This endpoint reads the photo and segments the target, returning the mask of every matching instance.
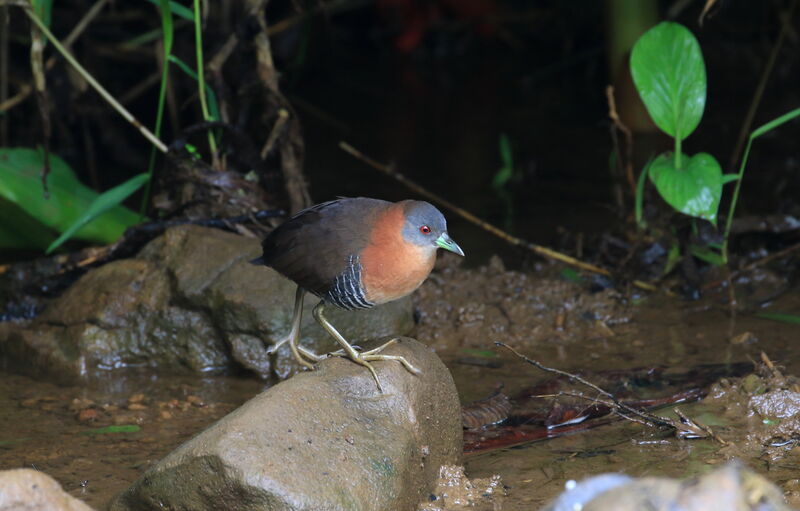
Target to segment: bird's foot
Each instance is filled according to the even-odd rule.
[[[421,371],[409,362],[402,356],[396,355],[386,355],[379,353],[386,348],[396,343],[399,339],[395,338],[376,348],[363,352],[357,353],[355,356],[347,353],[343,350],[339,350],[335,352],[329,353],[329,356],[340,356],[349,358],[355,362],[365,366],[372,372],[374,377],[380,388],[376,373],[369,362],[376,361],[386,361],[391,360],[400,362],[409,372],[416,375],[421,374]]]

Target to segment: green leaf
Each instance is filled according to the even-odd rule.
[[[724,265],[724,260],[721,254],[717,253],[711,247],[691,244],[689,246],[690,253],[694,256],[714,266],[720,266]]]
[[[114,425],[85,431],[81,433],[85,435],[96,434],[104,434],[127,433],[132,433],[137,432],[141,430],[140,426],[136,425]]]
[[[169,4],[171,13],[186,20],[193,21],[194,17],[192,10],[174,1],[170,1]],[[151,3],[157,5],[160,3],[160,0],[147,0]]]
[[[505,134],[501,134],[499,138],[499,149],[502,165],[493,178],[492,183],[492,187],[496,189],[503,188],[513,176],[514,165],[513,164],[513,156],[510,142],[508,138]]]
[[[54,153],[49,154],[51,170],[48,179],[50,195],[49,200],[44,197],[40,176],[43,165],[43,157],[40,151],[28,148],[0,148],[0,197],[15,204],[29,215],[45,226],[62,233],[78,220],[97,197],[97,193],[82,184],[68,165]],[[110,243],[118,239],[127,227],[138,223],[139,216],[123,206],[114,206],[92,222],[87,224],[77,231],[74,237],[85,240],[101,243]],[[7,225],[15,223],[18,219],[2,217],[0,223]]]
[[[765,312],[755,314],[756,317],[787,323],[792,324],[800,324],[800,315],[789,314],[781,313],[771,313]]]
[[[563,268],[560,272],[560,277],[565,280],[569,282],[576,283],[581,283],[582,279],[580,275],[577,271],[572,268]]]
[[[499,356],[496,352],[488,350],[484,350],[469,348],[461,350],[465,354],[485,358],[496,358]]]
[[[683,154],[684,169],[674,169],[674,161],[671,154],[665,153],[657,157],[649,167],[649,176],[662,198],[676,210],[687,215],[704,219],[716,224],[718,209],[722,191],[722,172],[719,164],[714,157],[706,153],[699,153],[691,157]]]
[[[221,119],[215,93],[208,84],[205,84],[205,92],[208,98],[209,110],[211,118],[210,120],[217,121]],[[168,60],[178,66],[183,72],[196,81],[199,79],[197,73],[184,62],[175,55],[170,55]]]
[[[74,223],[65,230],[46,250],[46,254],[50,253],[70,238],[80,229],[91,222],[110,209],[118,206],[150,179],[150,175],[146,173],[142,173],[115,187],[110,189],[96,197],[84,212],[76,219]]]
[[[697,41],[690,31],[680,24],[669,22],[662,22],[641,36],[633,48],[630,61],[631,72],[636,87],[652,119],[660,129],[677,139],[682,140],[692,133],[697,126],[703,114],[706,98],[706,74],[703,56]]]
[[[665,267],[662,273],[662,276],[665,276],[672,272],[673,270],[681,260],[680,247],[678,243],[672,243],[668,252]]]
[[[0,219],[8,219],[12,221],[0,221],[0,247],[5,248],[44,250],[56,237],[54,231],[48,228],[29,215],[22,209],[16,205],[0,197]]]

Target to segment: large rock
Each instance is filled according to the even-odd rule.
[[[63,491],[59,483],[49,476],[39,471],[30,469],[16,469],[0,471],[0,511],[92,511],[91,507]]]
[[[259,241],[218,230],[192,226],[182,226],[171,229],[147,245],[136,258],[116,261],[88,272],[32,321],[0,323],[0,355],[7,368],[37,376],[42,374],[68,379],[89,374],[98,369],[110,369],[129,366],[150,366],[176,371],[204,372],[228,369],[238,363],[264,376],[274,372],[283,378],[296,369],[287,346],[271,357],[266,354],[263,343],[276,341],[289,330],[294,298],[294,284],[269,268],[251,265],[248,261],[260,254]],[[407,299],[358,313],[331,309],[328,318],[353,342],[408,333],[413,326],[411,301]],[[335,348],[333,342],[309,314],[317,299],[307,296],[301,343],[322,354]]]
[[[171,453],[148,471],[112,503],[111,511],[248,509],[253,510],[411,510],[434,489],[439,469],[444,464],[461,464],[462,432],[459,399],[449,371],[428,347],[406,337],[386,350],[388,354],[401,355],[421,370],[421,375],[413,375],[397,362],[375,362],[384,393],[379,393],[369,371],[353,362],[335,357],[322,362],[316,371],[300,374],[262,393]]]

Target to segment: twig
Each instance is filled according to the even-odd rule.
[[[782,258],[791,253],[800,249],[800,243],[798,243],[768,255],[749,264],[738,270],[734,271],[730,274],[730,279],[726,279],[718,280],[707,284],[701,289],[704,291],[714,288],[737,277],[742,274],[777,259]]]
[[[289,112],[283,108],[278,109],[278,117],[260,153],[261,160],[265,160],[273,148],[275,143],[284,130],[285,125],[289,119]]]
[[[710,437],[723,445],[729,444],[713,432],[711,428],[689,418],[676,408],[674,410],[680,420],[675,420],[641,411],[636,409],[621,402],[612,394],[594,384],[575,374],[546,366],[535,360],[531,359],[504,343],[495,340],[495,345],[504,347],[526,362],[544,371],[554,373],[568,378],[584,385],[607,397],[612,403],[605,402],[604,400],[579,393],[570,393],[564,390],[560,393],[603,404],[622,417],[632,421],[650,426],[668,427],[673,428],[679,438],[699,438]],[[629,417],[619,411],[621,409],[633,416]]]
[[[343,140],[339,145],[341,149],[370,166],[401,183],[415,192],[437,203],[459,215],[463,218],[513,245],[527,249],[544,257],[560,261],[572,266],[595,273],[607,276],[612,276],[610,271],[592,264],[584,262],[546,247],[532,243],[512,235],[483,220],[430,191],[387,166],[365,155]],[[659,291],[657,287],[644,281],[634,280],[633,283],[636,287],[650,291]],[[664,290],[666,294],[672,296],[671,292]]]
[[[83,32],[99,13],[109,0],[98,0],[86,13],[63,41],[63,46],[69,49],[75,41]],[[5,111],[9,110],[27,98],[33,91],[31,84],[24,84],[15,96],[6,101],[3,101],[0,105],[0,111]],[[55,56],[51,56],[45,63],[45,70],[50,71],[57,61]],[[20,7],[27,8],[27,5],[21,3]],[[4,65],[6,60],[0,60]],[[2,8],[6,8],[5,3]]]
[[[626,145],[626,153],[625,172],[632,195],[636,195],[636,180],[633,174],[633,159],[632,155],[633,147],[633,135],[631,131],[621,120],[617,112],[614,94],[614,88],[611,84],[606,87],[606,94],[609,110],[608,114],[614,125],[618,129],[625,135]]]
[[[495,341],[495,345],[503,347],[509,350],[518,357],[541,370],[557,374],[578,382],[592,389],[606,397],[613,402],[615,408],[624,410],[629,413],[650,422],[663,426],[671,426],[669,420],[640,411],[621,402],[611,393],[586,380],[578,375],[561,370],[545,366],[539,362],[529,358],[503,342]]]
[[[751,129],[754,118],[766,88],[767,83],[776,62],[777,58],[786,36],[791,27],[792,16],[799,0],[793,0],[782,18],[781,29],[777,38],[773,46],[767,62],[761,76],[744,121],[741,126],[737,141],[729,161],[729,168],[735,168]]]
[[[126,120],[130,123],[146,138],[157,148],[163,152],[167,152],[167,146],[147,129],[104,88],[94,78],[71,54],[50,31],[47,27],[30,8],[24,8],[25,12],[32,21],[62,55],[89,84]]]

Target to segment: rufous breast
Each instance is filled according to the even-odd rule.
[[[421,247],[405,240],[402,233],[406,221],[402,206],[394,205],[377,217],[367,244],[360,254],[360,260],[362,267],[362,284],[367,300],[375,304],[386,303],[404,297],[418,288],[430,273],[435,263],[436,255],[435,247]]]

